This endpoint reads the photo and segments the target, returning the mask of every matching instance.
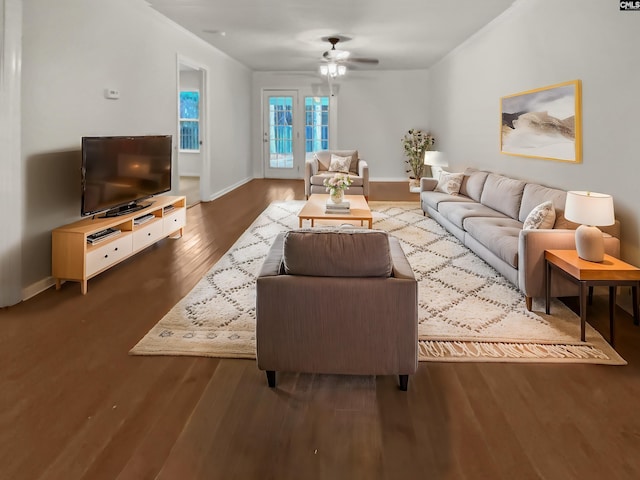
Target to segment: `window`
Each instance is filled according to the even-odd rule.
[[[199,116],[200,110],[199,105],[200,95],[198,91],[180,91],[179,119],[180,127],[180,150],[190,152],[200,152],[200,147],[199,133],[200,121]]]
[[[274,96],[269,98],[269,126],[270,158],[270,168],[293,168],[293,97],[289,96]]]
[[[329,148],[329,97],[324,96],[322,97],[305,97],[305,151],[307,158],[312,153],[319,150],[325,150]]]

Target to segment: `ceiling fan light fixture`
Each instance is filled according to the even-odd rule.
[[[334,63],[336,62],[329,62],[320,66],[320,71],[321,75],[326,76],[332,78],[336,78],[336,77],[345,75],[347,70],[345,65]]]

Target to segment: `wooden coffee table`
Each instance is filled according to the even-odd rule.
[[[301,228],[304,220],[310,220],[312,228],[315,224],[315,220],[336,220],[359,221],[362,226],[366,220],[368,223],[368,228],[372,229],[373,220],[371,211],[365,198],[363,195],[345,195],[344,199],[350,202],[350,208],[349,213],[342,214],[330,213],[325,213],[325,207],[330,195],[326,194],[312,194],[306,203],[298,214],[299,220],[299,225]]]

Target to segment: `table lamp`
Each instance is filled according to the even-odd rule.
[[[611,195],[584,191],[567,191],[564,216],[567,220],[581,224],[577,229],[575,235],[576,249],[580,258],[593,262],[602,262],[604,258],[604,242],[603,233],[596,227],[615,224],[613,201]]]
[[[425,152],[424,160],[424,164],[430,166],[432,178],[438,178],[443,168],[449,166],[441,152],[429,150]]]

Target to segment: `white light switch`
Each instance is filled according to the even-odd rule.
[[[120,90],[107,88],[106,90],[105,88],[105,98],[110,99],[118,99],[120,96],[120,92],[118,91]]]

